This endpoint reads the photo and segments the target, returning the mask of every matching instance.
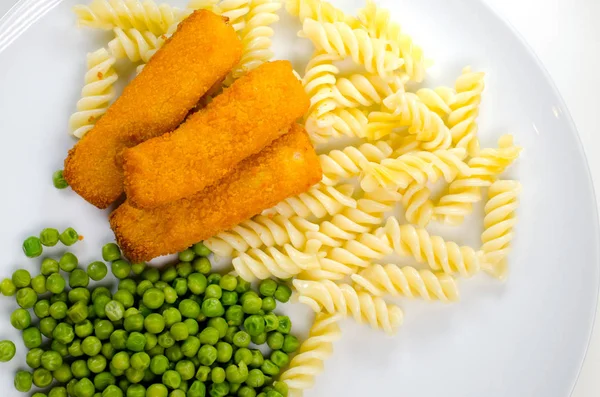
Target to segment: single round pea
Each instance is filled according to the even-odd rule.
[[[87,318],[89,314],[89,310],[87,304],[82,301],[78,301],[68,309],[67,314],[68,318],[75,324],[79,323],[83,321]]]
[[[213,383],[211,386],[210,391],[209,393],[211,397],[224,397],[228,395],[230,386],[229,384],[225,382],[226,383]]]
[[[87,336],[83,341],[81,345],[82,350],[86,355],[91,356],[95,356],[99,354],[102,348],[102,343],[98,337],[94,336]]]
[[[107,365],[107,361],[105,357],[101,355],[91,356],[87,361],[87,365],[90,371],[95,374],[98,374],[102,372],[106,369]]]
[[[170,332],[173,337],[176,341],[182,341],[186,339],[189,335],[187,327],[183,322],[180,322],[173,324],[170,329]]]
[[[193,378],[194,378],[196,372],[194,364],[189,360],[181,360],[176,363],[175,370],[180,374],[181,378],[183,381],[187,381]]]
[[[265,331],[265,322],[263,317],[258,315],[251,315],[245,319],[244,323],[244,327],[250,336],[255,336],[259,335]]]
[[[75,336],[73,328],[71,325],[64,322],[57,324],[54,330],[52,335],[54,339],[61,343],[65,344],[69,344],[73,341]]]
[[[192,261],[195,257],[196,254],[195,254],[194,250],[190,249],[186,249],[178,254],[178,259],[183,262],[188,262]]]
[[[167,397],[168,395],[168,390],[166,386],[162,384],[153,384],[148,387],[148,388],[146,392],[146,397]]]
[[[282,284],[277,287],[277,289],[274,294],[274,298],[278,301],[284,303],[288,302],[292,294],[291,288],[286,285]]]
[[[57,189],[62,189],[60,190],[67,188],[69,185],[65,178],[64,179],[64,174],[63,170],[57,170],[52,174],[53,186]]]
[[[216,346],[217,352],[217,361],[219,362],[224,363],[230,360],[233,354],[233,350],[232,346],[228,343],[224,342],[218,342]]]
[[[58,382],[62,383],[66,383],[70,381],[73,377],[69,364],[65,363],[63,363],[55,370],[51,372],[53,376]]]
[[[127,331],[118,329],[114,331],[111,335],[109,339],[114,348],[118,350],[123,350],[126,348],[126,344],[128,337],[129,336]]]
[[[108,339],[113,332],[114,331],[114,327],[112,323],[110,321],[106,320],[100,320],[95,323],[94,328],[94,333],[96,337],[100,340],[104,340]]]
[[[34,258],[38,257],[42,254],[43,250],[42,244],[39,238],[34,236],[30,236],[23,242],[22,247],[23,251],[28,258]]]
[[[169,328],[174,324],[179,322],[182,321],[182,313],[178,310],[174,308],[169,308],[163,311],[163,313],[162,318],[163,316],[165,327]],[[182,301],[182,303],[184,302],[186,301]],[[181,303],[180,306],[181,308]]]
[[[143,300],[144,305],[151,309],[158,309],[163,305],[164,301],[164,293],[158,289],[154,288],[151,288],[144,292],[142,300]]]
[[[217,350],[214,346],[210,345],[203,345],[200,349],[198,353],[198,358],[201,364],[205,366],[209,366],[211,365],[216,361],[217,357]]]
[[[134,297],[132,293],[127,290],[123,289],[119,289],[113,296],[113,300],[117,301],[122,303],[125,309],[132,307],[134,303]]]
[[[80,323],[75,325],[74,330],[77,337],[81,338],[85,338],[93,334],[94,332],[94,326],[90,320],[84,320],[84,321]]]
[[[138,332],[131,332],[127,340],[126,345],[127,349],[134,352],[140,352],[144,351],[145,346],[146,342],[145,336],[142,333]]]
[[[57,229],[51,228],[44,228],[40,233],[39,239],[40,239],[41,244],[48,247],[52,247],[56,245],[58,243],[59,239],[59,233]]]
[[[111,361],[111,365],[116,369],[119,370],[124,371],[130,367],[130,358],[128,353],[126,352],[119,352],[114,355],[114,356]]]
[[[13,296],[17,293],[17,288],[11,279],[7,278],[5,278],[0,285],[0,290],[3,296]]]
[[[99,295],[93,300],[93,304],[92,305],[96,314],[99,318],[103,318],[107,317],[106,311],[106,307],[108,303],[112,301],[112,297],[105,295]]]
[[[63,359],[69,355],[69,350],[67,346],[67,344],[65,344],[56,340],[53,340],[50,345],[50,349],[53,351],[57,352]],[[73,343],[72,341],[71,346]]]
[[[151,282],[154,283],[158,282],[160,279],[160,271],[155,267],[147,267],[143,273],[142,274],[142,278]]]
[[[233,339],[235,335],[239,330],[239,327],[233,326],[229,326],[226,332],[225,338],[224,336],[223,341],[229,343],[229,344],[233,344]]]
[[[152,348],[145,351],[152,357],[159,355],[164,355],[165,349],[165,348],[157,344]]]
[[[229,274],[227,274],[222,277],[219,283],[220,287],[224,290],[234,292],[237,286],[237,277]]]
[[[122,389],[115,385],[109,385],[102,393],[101,397],[123,397],[123,391]]]
[[[81,340],[75,340],[68,346],[67,350],[68,354],[73,357],[80,357],[84,355],[84,353],[81,347]]]
[[[266,332],[263,332],[263,333],[253,336],[251,336],[251,340],[253,344],[258,345],[262,345],[266,343],[267,337],[268,336]]]
[[[164,317],[157,313],[152,313],[144,319],[144,326],[147,331],[153,334],[159,334],[164,330],[165,326],[165,322]]]
[[[128,388],[126,392],[126,397],[145,397],[146,395],[146,390],[144,386],[139,384],[133,384],[128,387]]]
[[[46,317],[41,320],[39,325],[40,331],[45,337],[50,338],[52,337],[52,333],[58,323],[57,320],[51,317]]]
[[[225,312],[224,307],[218,299],[214,298],[208,298],[203,301],[202,306],[202,313],[209,318],[222,316]]]
[[[47,278],[46,282],[46,286],[47,290],[54,294],[59,294],[64,291],[66,286],[66,282],[64,278],[58,273],[51,273]]]
[[[213,284],[218,285],[222,276],[220,274],[216,273],[213,273],[207,276],[207,278],[208,284],[211,285]]]
[[[197,380],[193,382],[189,388],[187,393],[187,397],[204,397],[206,394],[206,388],[205,384],[201,381]],[[180,397],[178,396],[172,396],[175,397]]]
[[[226,373],[227,381],[231,383],[235,383],[239,384],[243,383],[247,380],[249,372],[247,366],[243,361],[238,365],[234,365],[232,364],[226,367]]]
[[[158,344],[164,348],[168,348],[174,345],[176,342],[175,340],[169,331],[165,331],[160,335],[158,337]]]
[[[275,310],[276,308],[276,300],[272,297],[265,297],[264,299],[263,297],[261,309],[266,312],[271,312]]]
[[[206,289],[205,294],[205,298],[213,298],[220,299],[222,295],[222,290],[220,286],[215,284],[211,285],[209,285]]]
[[[250,343],[251,339],[249,334],[247,332],[241,331],[237,331],[233,338],[233,344],[238,347],[243,348],[248,347]]]
[[[260,297],[253,295],[245,295],[245,298],[242,299],[242,307],[244,312],[248,314],[256,314],[261,310],[262,304],[262,300]]]
[[[149,367],[151,359],[150,357],[147,353],[143,352],[138,352],[134,354],[133,354],[130,359],[130,364],[132,368],[139,370],[144,370]]]
[[[29,286],[31,281],[31,277],[30,273],[26,270],[22,269],[19,269],[14,272],[12,276],[12,281],[17,288],[24,288]]]
[[[246,379],[246,384],[251,387],[256,388],[262,387],[265,381],[265,377],[263,373],[260,369],[253,369],[249,371],[247,381]]]
[[[195,295],[201,295],[206,291],[208,284],[207,278],[203,274],[199,273],[191,273],[187,279],[187,283],[189,291]]]
[[[94,288],[91,295],[92,300],[96,299],[100,296],[105,296],[112,297],[112,293],[111,292],[108,288],[103,286],[99,286],[99,287]]]
[[[26,355],[26,363],[30,368],[35,369],[40,367],[41,365],[41,358],[44,353],[44,350],[40,348],[35,348],[30,350],[29,350],[27,354]]]
[[[248,367],[252,362],[252,352],[247,348],[243,347],[236,350],[234,354],[234,361],[237,365],[241,362],[244,362]]]
[[[95,392],[95,388],[92,382],[92,381],[87,378],[84,378],[80,380],[75,384],[74,389],[75,396],[80,397],[93,397],[93,396]]]
[[[133,274],[138,275],[142,274],[143,272],[146,268],[146,264],[145,262],[141,262],[139,263],[135,263],[131,265],[132,270]]]
[[[121,391],[124,390],[126,390],[129,386],[131,384],[127,379],[123,378],[118,381],[118,386]]]
[[[65,302],[59,301],[52,304],[49,309],[49,312],[52,318],[59,320],[64,319],[67,315],[67,306]]]
[[[202,345],[215,345],[218,341],[220,337],[219,332],[218,330],[214,328],[209,326],[202,330],[199,335],[199,339]]]
[[[225,314],[225,318],[228,324],[232,326],[241,326],[244,319],[244,313],[241,306],[239,305],[233,305],[227,309]]]
[[[238,397],[256,397],[256,391],[252,388],[248,386],[242,386],[238,391]]]
[[[162,383],[166,386],[171,389],[176,389],[180,387],[182,379],[181,378],[180,374],[175,371],[171,370],[166,370],[162,376]]]
[[[113,386],[116,385],[116,378],[111,373],[107,372],[103,372],[96,375],[95,374],[94,381],[94,385],[96,389],[96,390],[103,391],[109,387],[109,386]]]
[[[23,330],[27,328],[31,325],[31,318],[30,313],[26,310],[21,308],[16,310],[11,314],[10,321],[14,328],[19,330]]]
[[[188,318],[197,318],[201,311],[198,303],[193,300],[189,299],[185,299],[180,302],[178,307],[180,312],[183,317]]]
[[[89,277],[87,273],[83,270],[81,269],[74,269],[69,275],[69,285],[71,288],[82,287],[87,287],[89,284]]]
[[[60,258],[59,263],[59,268],[65,272],[71,272],[77,268],[78,264],[78,258],[73,254],[69,252],[67,252]]]
[[[111,300],[111,301],[107,303],[104,309],[107,317],[112,321],[117,321],[123,318],[125,308],[121,302],[115,300]]]
[[[205,257],[210,255],[211,253],[210,249],[207,247],[201,242],[198,243],[193,245],[192,249],[196,255]]]
[[[255,368],[260,368],[264,362],[264,358],[262,353],[260,350],[256,349],[251,349],[252,355],[252,361],[250,365],[248,366]]]
[[[59,271],[59,263],[55,259],[49,258],[44,258],[41,265],[41,271],[42,275],[47,276],[47,277],[54,273],[58,273]]]
[[[196,373],[196,379],[202,382],[206,382],[207,381],[211,371],[211,368],[207,366],[199,366],[199,367]]]
[[[198,322],[194,319],[188,318],[183,321],[186,326],[188,330],[189,335],[197,335],[199,331],[199,326]]]
[[[102,345],[102,349],[101,352],[103,356],[109,360],[112,360],[116,352],[116,350],[112,345],[110,342],[107,342]]]
[[[46,318],[50,315],[49,310],[50,306],[50,302],[48,300],[42,299],[44,300],[38,300],[34,306],[34,314],[40,319]]]
[[[179,276],[183,278],[187,278],[194,270],[192,265],[190,262],[192,261],[182,261],[176,265],[176,269]]]
[[[12,341],[6,340],[4,340],[0,342],[0,362],[7,362],[11,360],[14,356],[16,353],[16,347]]]
[[[25,287],[17,291],[16,298],[17,304],[21,307],[25,309],[29,309],[33,307],[37,301],[38,298],[36,293],[33,289],[29,287]]]
[[[45,293],[47,292],[46,285],[46,278],[45,276],[40,274],[40,275],[33,277],[31,281],[31,287],[36,293],[40,295]]]
[[[16,374],[14,378],[14,385],[15,389],[21,392],[29,392],[32,386],[33,382],[32,374],[27,371],[20,370]]]
[[[216,317],[209,320],[207,325],[216,329],[219,333],[219,337],[221,338],[225,337],[226,334],[228,329],[228,325],[224,318],[220,317]]]
[[[230,306],[235,305],[238,301],[238,294],[234,291],[223,291],[221,299],[222,304],[225,306]]]
[[[226,377],[225,370],[221,367],[216,367],[212,369],[211,374],[211,379],[213,383],[222,383],[224,382]]]
[[[91,279],[95,281],[99,281],[105,278],[108,272],[108,269],[105,263],[100,261],[96,261],[89,264],[87,268],[87,274]]]
[[[128,382],[136,384],[141,382],[144,378],[145,372],[144,370],[138,370],[131,367],[125,371],[125,376]],[[123,389],[127,390],[128,385]]]
[[[102,247],[102,256],[104,261],[109,262],[115,261],[121,258],[121,252],[117,244],[113,243],[108,243]]]
[[[265,322],[265,332],[269,332],[277,330],[279,326],[279,321],[278,317],[274,314],[273,313],[269,313],[263,317]]]
[[[276,365],[281,368],[282,367],[286,366],[289,361],[289,357],[287,354],[280,350],[276,350],[271,353],[270,360]]]
[[[194,271],[203,274],[208,274],[211,272],[212,268],[211,264],[208,258],[204,257],[200,257],[193,260],[192,264],[192,268],[193,266]]]
[[[285,316],[278,316],[279,324],[277,331],[282,333],[284,334],[288,334],[291,330],[291,321],[289,317]]]
[[[70,227],[66,229],[59,235],[59,239],[62,244],[66,246],[70,246],[74,244],[78,241],[79,241],[80,236],[78,234],[73,228]]]
[[[173,287],[178,296],[182,297],[186,295],[188,290],[187,281],[187,280],[182,278],[178,278],[173,281]]]
[[[161,375],[167,370],[168,370],[170,362],[169,361],[167,357],[163,355],[158,355],[153,357],[152,358],[150,364],[150,370],[153,374],[157,375]]]
[[[291,335],[285,335],[284,342],[281,350],[286,353],[291,353],[295,352],[298,348],[300,344],[298,340],[295,336]]]
[[[35,327],[31,327],[24,330],[22,334],[23,341],[25,346],[29,349],[40,347],[42,343],[42,336],[39,328]]]
[[[124,260],[120,259],[113,262],[112,262],[111,266],[111,270],[114,276],[119,279],[124,279],[128,277],[131,272],[131,267],[130,263]]]
[[[50,371],[54,371],[58,369],[63,363],[63,358],[58,352],[50,350],[51,351],[46,351],[42,353],[41,358],[41,365],[46,369]]]
[[[200,339],[194,336],[189,336],[181,345],[181,350],[182,354],[186,357],[191,358],[196,356],[200,348],[201,344]]]

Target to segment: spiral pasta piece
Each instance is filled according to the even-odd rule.
[[[328,255],[329,258],[347,266],[362,268],[366,268],[375,260],[381,259],[394,252],[393,246],[385,235],[378,230],[374,233],[365,233],[360,235],[354,239],[346,241],[341,247],[336,247],[332,248]]]
[[[385,41],[390,45],[403,61],[404,70],[413,81],[420,82],[424,80],[426,64],[422,49],[413,42],[412,38],[403,31],[400,25],[391,20],[389,11],[378,7],[373,0],[367,0],[366,8],[360,9],[358,15],[360,21],[367,30],[371,36]]]
[[[431,110],[438,114],[441,117],[445,117],[453,111],[451,107],[454,103],[456,94],[454,90],[448,87],[438,87],[434,89],[425,88],[421,89],[416,92],[417,97]]]
[[[317,313],[315,320],[310,330],[307,338],[300,346],[297,353],[290,362],[288,369],[283,372],[280,376],[280,380],[285,382],[288,386],[290,395],[301,394],[302,391],[309,389],[314,386],[315,377],[324,371],[324,362],[333,354],[333,343],[341,338],[341,331],[338,323],[342,316],[338,314],[333,314]]]
[[[401,202],[405,210],[405,218],[410,223],[422,227],[427,226],[433,217],[434,202],[430,199],[431,193],[430,189],[426,185],[422,185],[416,182],[412,182],[406,189],[401,192],[402,196]]]
[[[335,122],[330,114],[337,106],[336,102],[333,97],[333,88],[336,82],[336,77],[339,72],[337,67],[333,63],[341,58],[335,55],[320,53],[316,53],[310,60],[305,70],[305,74],[302,80],[303,85],[307,94],[311,99],[311,104],[306,117],[306,128],[313,139],[322,140],[327,138],[319,138],[319,135],[325,134],[325,136],[332,134],[326,130]]]
[[[319,226],[300,217],[295,216],[288,218],[278,215],[271,217],[260,215],[241,223],[230,230],[221,233],[203,242],[215,254],[221,256],[229,256],[235,251],[244,252],[251,248],[282,246],[289,243],[294,247],[300,249],[304,247],[307,241],[306,236],[307,232],[314,232],[319,230]]]
[[[445,149],[451,147],[452,139],[450,131],[438,114],[432,110],[420,100],[416,94],[401,90],[384,100],[384,109],[381,111],[371,112],[369,115],[369,124],[367,127],[367,136],[371,139],[379,139],[391,134],[400,127],[408,127],[408,133],[416,135],[416,139],[422,142],[423,149],[431,151]]]
[[[286,10],[290,15],[298,17],[302,24],[306,19],[312,19],[321,22],[327,22],[331,23],[336,22],[345,22],[354,29],[362,27],[360,23],[355,17],[346,14],[341,10],[338,9],[328,2],[320,0],[286,0]]]
[[[330,113],[330,115],[332,122],[330,130],[320,131],[317,138],[312,140],[319,142],[323,142],[330,138],[343,136],[365,138],[365,132],[368,122],[368,118],[365,111],[355,108],[350,108],[346,109],[342,108],[337,108]]]
[[[519,156],[521,148],[513,144],[513,139],[511,135],[503,135],[498,142],[498,148],[488,148],[481,150],[477,156],[469,160],[470,175],[461,175],[449,185],[447,193],[440,198],[434,208],[434,214],[437,219],[445,223],[455,225],[462,223],[464,219],[472,210],[473,204],[481,200],[481,188],[490,186]]]
[[[191,0],[188,4],[187,8],[192,10],[201,9],[207,9],[213,12],[229,19],[229,23],[237,33],[238,32],[245,28],[246,24],[245,17],[250,11],[250,0],[223,0],[216,2],[213,0]]]
[[[469,277],[478,272],[481,266],[479,254],[473,249],[467,246],[460,246],[453,242],[447,242],[442,238],[438,236],[431,236],[424,228],[417,228],[408,224],[400,225],[396,218],[390,216],[383,229],[379,230],[377,234],[386,239],[388,245],[392,246],[394,251],[400,255],[407,256],[411,256],[421,263],[427,263],[432,270],[437,271],[442,271],[450,275],[458,273],[464,277]]]
[[[116,28],[126,29],[124,30],[135,29],[142,32],[149,31],[155,35],[160,35],[166,33],[171,25],[178,23],[184,15],[183,11],[167,4],[158,4],[151,0],[93,0],[88,6],[84,5],[76,5],[73,9],[77,17],[78,26],[83,26],[108,30]]]
[[[453,302],[459,300],[459,292],[454,278],[444,273],[435,273],[429,270],[418,270],[411,266],[399,267],[394,264],[388,264],[384,266],[376,264],[358,273],[351,276],[353,282],[375,296],[382,296],[388,294],[394,296],[404,296],[410,298],[420,297],[428,301],[437,300],[444,302]]]
[[[345,317],[350,315],[360,324],[367,322],[375,329],[381,329],[389,334],[393,334],[401,324],[403,320],[403,312],[399,307],[386,304],[384,300],[362,291],[357,291],[351,286],[347,284],[338,285],[331,281],[327,280],[319,282],[295,279],[293,284],[299,295],[299,301],[306,304],[316,312],[338,313]]]
[[[379,75],[367,74],[355,74],[347,78],[343,77],[338,79],[333,89],[333,96],[340,107],[352,108],[362,106],[367,107],[382,103],[384,99],[405,86],[402,78],[398,76],[394,76],[391,81],[383,78]]]
[[[386,49],[386,42],[382,40],[371,38],[366,30],[360,29],[354,29],[346,23],[342,22],[326,23],[321,23],[311,19],[304,19],[302,34],[313,42],[316,48],[329,54],[336,55],[343,58],[347,57],[351,57],[354,62],[365,67],[368,72],[386,77],[390,77],[395,70],[402,66],[403,62],[401,58]]]
[[[396,134],[391,136],[391,138],[387,140],[388,144],[392,147],[394,151],[391,157],[396,158],[401,156],[405,154],[416,152],[421,150],[421,142],[417,140],[414,135],[409,135],[405,136]]]
[[[391,190],[404,189],[414,181],[421,186],[429,182],[435,182],[442,176],[447,182],[451,182],[459,175],[470,175],[470,169],[463,161],[467,152],[463,149],[451,149],[432,152],[422,151],[406,154],[395,159],[385,159],[379,164],[372,162],[363,166],[365,170],[360,186],[367,192],[380,188]]]
[[[345,178],[351,178],[357,176],[371,163],[378,163],[383,161],[391,154],[393,150],[387,143],[381,141],[374,144],[366,143],[358,147],[348,146],[342,150],[333,150],[327,154],[319,155],[320,161],[323,172],[323,183],[329,185],[333,185]]]
[[[290,278],[306,270],[318,268],[319,264],[318,259],[315,253],[307,252],[302,252],[296,249],[291,244],[286,244],[280,249],[273,247],[268,247],[264,249],[259,249],[253,248],[244,253],[240,253],[234,257],[232,262],[235,270],[242,278],[248,281],[261,280],[272,277],[284,279]]]
[[[166,35],[158,36],[149,31],[141,31],[134,29],[124,30],[120,28],[115,28],[114,31],[116,37],[108,43],[111,54],[116,58],[127,58],[133,62],[143,61],[145,64],[163,44],[167,39]]]
[[[493,183],[488,190],[488,200],[485,206],[484,231],[481,238],[483,255],[484,269],[489,273],[499,278],[505,278],[507,269],[505,265],[505,260],[510,250],[510,244],[513,238],[513,230],[517,220],[516,215],[516,211],[518,207],[518,196],[522,187],[519,182],[510,180],[500,180]]]
[[[311,215],[319,219],[323,218],[328,215],[332,216],[340,212],[346,207],[356,208],[356,200],[351,197],[354,191],[353,185],[329,186],[320,183],[312,188],[307,192],[301,194],[287,199],[278,204],[274,207],[263,212],[263,216],[277,213],[289,218],[295,215],[305,218]]]
[[[447,119],[447,124],[451,132],[453,144],[457,147],[461,147],[467,149],[470,155],[475,156],[479,150],[479,142],[477,136],[478,128],[476,120],[478,117],[482,91],[484,90],[484,80],[485,74],[472,72],[470,67],[466,67],[456,83],[456,94],[453,102],[451,106],[452,110]]]
[[[88,70],[85,75],[85,84],[82,90],[81,98],[77,103],[77,111],[70,117],[69,124],[71,134],[78,138],[82,138],[88,131],[92,129],[97,120],[104,115],[108,108],[110,103],[116,96],[114,88],[114,84],[118,78],[114,68],[115,58],[110,55],[106,49],[103,48],[87,55],[87,66]]]

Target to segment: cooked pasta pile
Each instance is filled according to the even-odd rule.
[[[315,145],[321,150],[322,181],[308,192],[286,200],[261,214],[204,242],[217,256],[231,256],[235,271],[245,279],[292,278],[297,298],[318,313],[308,338],[282,377],[296,394],[313,385],[315,375],[323,369],[323,361],[332,354],[332,343],[340,337],[339,318],[349,316],[392,334],[404,317],[399,307],[386,301],[385,297],[403,297],[452,302],[460,298],[456,279],[470,277],[482,270],[500,279],[506,277],[508,256],[515,226],[520,183],[502,179],[502,173],[518,159],[521,150],[509,134],[499,138],[497,147],[480,148],[477,119],[484,89],[484,73],[465,68],[452,87],[424,88],[408,91],[425,80],[427,62],[422,50],[391,16],[371,0],[353,17],[322,0],[286,0],[285,9],[302,22],[300,36],[310,40],[316,49],[301,78],[312,104],[303,121]],[[274,56],[271,46],[272,26],[282,5],[278,0],[191,0],[185,11],[148,0],[93,0],[89,6],[78,6],[75,10],[81,26],[113,30],[116,37],[103,48],[89,55],[83,95],[71,120],[72,134],[81,138],[102,114],[114,96],[112,86],[117,78],[113,65],[118,58],[126,58],[141,65],[148,61],[177,25],[193,9],[205,8],[228,17],[244,45],[243,57],[224,82],[225,86]],[[462,246],[432,234],[425,228],[433,222],[459,226],[488,191],[481,247]],[[413,258],[423,269],[383,262],[390,253]],[[357,67],[350,73],[343,72],[339,62],[350,60]],[[432,194],[432,184],[439,182],[447,184],[441,195]],[[323,150],[337,144],[337,150]],[[399,208],[404,216],[396,217]]]

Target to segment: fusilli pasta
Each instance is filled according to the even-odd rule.
[[[137,62],[141,61],[147,63],[154,53],[163,45],[166,40],[166,36],[157,36],[148,30],[143,32],[135,29],[124,30],[120,28],[115,28],[114,31],[116,37],[108,43],[111,54],[116,58],[127,58],[133,62]]]
[[[110,103],[115,97],[114,83],[117,81],[118,77],[113,67],[116,61],[110,54],[103,48],[87,55],[87,66],[88,70],[85,75],[85,84],[81,92],[82,97],[77,103],[77,110],[70,118],[69,124],[71,134],[78,138],[82,138],[88,131],[92,129],[97,120],[104,115],[108,108]]]
[[[430,199],[431,193],[430,189],[426,185],[422,185],[416,182],[412,182],[408,187],[401,192],[402,196],[401,202],[405,210],[405,219],[412,224],[422,227],[427,226],[433,217],[434,202]]]
[[[343,22],[325,23],[321,23],[311,19],[304,19],[302,34],[313,42],[316,48],[329,54],[336,55],[343,58],[347,57],[351,57],[354,62],[365,67],[368,72],[387,77],[391,76],[393,72],[403,65],[403,61],[397,55],[387,50],[385,41],[370,37],[367,31],[360,29],[353,29],[347,24]]]
[[[403,312],[399,307],[387,304],[384,300],[362,291],[356,291],[352,286],[345,284],[338,285],[331,281],[327,280],[319,282],[295,279],[293,284],[299,295],[299,301],[306,304],[316,312],[324,311],[331,314],[338,313],[344,316],[351,315],[359,323],[368,322],[374,329],[381,329],[389,334],[393,334],[403,321]]]
[[[315,320],[309,332],[308,338],[301,344],[296,355],[291,359],[288,369],[281,374],[280,380],[285,382],[288,386],[291,395],[299,395],[303,391],[313,387],[315,377],[323,371],[324,367],[323,363],[333,354],[333,343],[341,338],[341,331],[338,324],[341,317],[339,314],[333,314],[317,313]]]
[[[304,219],[296,216],[289,218],[278,215],[271,217],[260,215],[241,223],[230,230],[221,233],[203,242],[215,254],[221,256],[226,256],[230,255],[235,251],[244,252],[251,248],[282,246],[289,243],[294,247],[300,249],[304,248],[306,241],[306,236],[307,232],[315,232],[319,230],[319,226]]]
[[[381,76],[370,74],[355,74],[347,78],[343,77],[338,79],[333,89],[333,96],[340,107],[352,108],[361,106],[366,107],[382,103],[384,99],[396,92],[404,86],[404,81],[399,77],[395,76],[391,81],[383,78]]]
[[[442,175],[447,182],[453,181],[459,175],[470,175],[470,169],[463,161],[467,152],[463,149],[450,149],[448,150],[440,150],[433,152],[421,151],[406,154],[395,159],[385,159],[379,164],[372,162],[363,166],[365,174],[361,181],[361,187],[368,192],[380,188],[391,190],[407,188],[410,183],[414,181],[420,185],[430,182],[435,182]]]
[[[439,300],[445,302],[457,301],[459,298],[459,292],[454,278],[444,273],[435,273],[429,270],[418,270],[411,266],[399,267],[394,264],[383,265],[375,264],[357,274],[351,276],[353,282],[375,296],[381,296],[387,294],[394,296],[405,296],[409,298],[420,297],[426,300]]]
[[[520,183],[512,180],[500,180],[493,183],[488,190],[488,200],[485,206],[484,231],[481,238],[482,242],[484,269],[491,274],[499,278],[505,278],[507,269],[505,261],[510,249],[510,244],[513,238],[513,230],[517,220],[516,216],[516,212],[518,205],[518,195],[521,189]]]
[[[481,150],[477,156],[472,158],[468,163],[470,171],[470,175],[461,175],[449,185],[447,193],[440,198],[434,209],[434,214],[437,219],[449,224],[456,225],[460,224],[464,219],[472,210],[472,205],[481,199],[481,187],[487,187],[514,162],[520,153],[521,148],[513,145],[513,140],[511,135],[505,135],[499,139],[498,148],[489,148]]]
[[[304,218],[312,215],[319,219],[323,218],[328,215],[332,216],[340,212],[346,207],[356,208],[356,200],[351,197],[353,193],[354,189],[352,185],[343,185],[334,187],[322,184],[318,184],[305,193],[286,199],[272,208],[263,212],[263,215],[278,213],[286,217],[290,217],[297,215]]]
[[[456,94],[454,90],[448,87],[439,87],[432,89],[424,88],[417,91],[416,95],[429,109],[437,113],[440,117],[444,117],[451,113],[452,109],[451,107],[454,103]]]
[[[293,16],[297,16],[303,24],[305,19],[312,19],[321,22],[344,22],[353,28],[357,28],[361,27],[360,22],[354,17],[346,14],[329,3],[330,2],[319,0],[286,0],[286,10]]]
[[[342,150],[333,150],[327,154],[319,155],[320,161],[323,172],[323,183],[329,185],[333,185],[345,178],[351,178],[357,176],[371,163],[377,164],[390,156],[393,150],[387,143],[381,141],[374,144],[367,143],[359,146],[360,147],[348,146]]]
[[[282,279],[290,278],[306,270],[318,268],[319,264],[318,259],[315,253],[302,252],[296,249],[291,244],[285,244],[281,250],[274,247],[268,247],[264,249],[253,248],[244,253],[240,253],[234,257],[232,262],[235,270],[242,278],[249,281],[266,279],[272,277],[276,277]]]
[[[135,29],[141,32],[148,31],[155,35],[160,35],[166,33],[171,25],[178,23],[184,15],[184,11],[166,4],[158,4],[151,0],[93,0],[88,6],[84,5],[76,5],[73,9],[78,18],[78,25],[109,30],[115,28],[119,28],[127,30],[131,29]]]
[[[394,51],[404,60],[404,68],[409,77],[416,82],[420,82],[424,79],[425,73],[425,60],[422,49],[414,43],[411,37],[403,32],[399,24],[392,22],[389,11],[378,7],[372,0],[367,0],[367,6],[359,11],[359,19],[371,36],[383,40],[393,47]]]
[[[365,129],[368,123],[368,118],[366,112],[356,108],[337,108],[330,113],[332,123],[329,131],[324,134],[321,132],[315,140],[315,136],[312,137],[315,142],[322,142],[329,138],[334,138],[342,136],[356,137],[363,138],[365,135]]]
[[[478,127],[476,121],[479,111],[479,107],[481,100],[481,95],[484,88],[484,73],[476,73],[471,71],[470,67],[466,67],[456,83],[456,94],[453,102],[451,106],[452,110],[448,117],[447,122],[451,132],[453,144],[457,147],[461,147],[467,149],[470,155],[475,156],[479,149],[479,142],[477,136]]]
[[[196,10],[197,9],[207,9],[215,13],[223,16],[229,18],[229,23],[234,29],[237,32],[241,31],[246,25],[245,16],[250,12],[250,0],[222,0],[218,2],[211,0],[191,0],[188,4],[188,9]]]

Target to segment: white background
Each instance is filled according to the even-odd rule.
[[[564,98],[578,128],[580,136],[586,151],[596,188],[596,194],[600,197],[600,156],[598,152],[600,148],[600,102],[597,97],[600,86],[600,26],[597,22],[600,17],[600,1],[596,0],[483,0],[491,5],[512,24],[524,37],[549,71]],[[588,397],[600,395],[600,310],[596,320],[595,331],[580,378],[572,397]],[[0,0],[0,15],[4,14],[18,0]]]

